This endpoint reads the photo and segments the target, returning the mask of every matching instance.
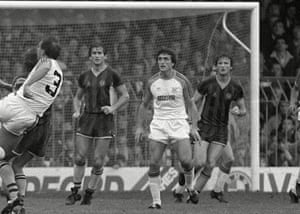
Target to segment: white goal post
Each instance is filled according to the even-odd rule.
[[[208,9],[212,11],[220,12],[224,11],[245,10],[251,11],[251,28],[250,43],[251,67],[250,84],[251,104],[250,108],[251,116],[251,155],[252,187],[252,191],[259,191],[259,126],[260,128],[259,119],[259,2],[124,2],[92,1],[90,2],[86,1],[82,2],[76,1],[0,1],[0,9],[10,8],[13,9],[118,9],[122,10],[131,9],[147,9],[151,10],[158,9],[164,10],[175,9],[179,11],[184,10]]]

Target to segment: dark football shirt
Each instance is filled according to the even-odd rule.
[[[200,94],[204,96],[205,102],[202,110],[201,117],[201,121],[202,123],[220,127],[227,127],[228,123],[229,112],[232,101],[236,101],[244,97],[243,89],[240,85],[231,79],[227,86],[222,89],[217,81],[215,76],[205,80],[198,85],[197,89]]]
[[[101,113],[101,107],[106,106],[110,106],[110,95],[109,90],[111,86],[115,88],[123,84],[123,83],[119,74],[109,66],[97,76],[90,70],[83,73],[79,76],[78,83],[79,87],[84,90],[84,105],[85,103],[84,111],[88,113]]]

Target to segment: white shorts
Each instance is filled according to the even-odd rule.
[[[23,134],[25,130],[32,127],[36,122],[37,121],[37,117],[29,108],[29,107],[24,104],[21,99],[12,93],[0,100],[0,121],[5,129],[11,133],[18,136]]]
[[[150,131],[149,138],[153,140],[161,142],[167,144],[170,140],[171,144],[175,140],[185,139],[189,139],[190,127],[186,119],[182,119],[164,120],[153,119],[150,125]]]

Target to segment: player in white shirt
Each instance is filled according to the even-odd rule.
[[[168,144],[172,145],[185,172],[186,186],[191,197],[197,201],[198,199],[192,188],[193,171],[192,160],[192,150],[190,142],[190,134],[197,140],[201,140],[197,130],[197,110],[195,104],[191,99],[193,94],[191,85],[187,78],[173,68],[176,62],[176,57],[173,51],[169,49],[161,49],[157,55],[158,66],[160,71],[149,80],[145,92],[145,96],[139,109],[137,121],[137,128],[135,136],[136,142],[139,142],[144,132],[142,126],[147,109],[152,103],[154,110],[153,119],[150,125],[149,146],[150,153],[149,184],[153,202],[148,208],[155,209],[161,209],[160,188],[160,162],[163,154]],[[190,128],[187,120],[188,118],[187,111],[192,119],[192,127]]]
[[[57,63],[56,60],[60,53],[60,46],[57,40],[53,37],[49,37],[40,42],[37,49],[37,53],[39,60],[35,67],[32,70],[21,88],[15,93],[11,93],[0,101],[0,121],[2,124],[0,131],[0,174],[9,194],[9,198],[7,206],[3,209],[1,213],[10,213],[16,207],[22,205],[22,201],[18,198],[18,190],[15,179],[15,176],[11,167],[8,163],[12,156],[12,152],[27,130],[35,126],[38,120],[54,101],[61,88],[63,80],[63,75],[61,69]]]

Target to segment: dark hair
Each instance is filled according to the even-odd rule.
[[[45,52],[46,56],[53,59],[57,59],[60,54],[61,47],[58,41],[55,37],[49,37],[44,39],[43,39],[40,46]]]
[[[31,48],[26,51],[23,58],[23,72],[27,74],[31,71],[38,61],[37,50],[35,47],[33,48]]]
[[[174,64],[175,66],[176,62],[176,59],[177,61],[175,53],[172,49],[163,47],[164,48],[161,48],[158,52],[156,56],[156,60],[158,60],[158,56],[161,54],[166,54],[171,56],[171,60]]]
[[[89,48],[88,54],[89,58],[91,55],[92,49],[95,48],[101,47],[103,50],[104,55],[108,54],[107,53],[107,50],[103,43],[95,42],[96,43],[92,43]]]
[[[220,55],[217,57],[215,61],[215,65],[217,65],[218,61],[222,58],[227,58],[230,60],[230,64],[231,68],[233,65],[233,61],[232,57],[228,56],[230,55],[223,54],[221,55]]]

